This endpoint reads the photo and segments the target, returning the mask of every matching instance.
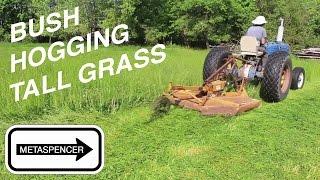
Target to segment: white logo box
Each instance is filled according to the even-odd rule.
[[[102,170],[104,163],[104,133],[100,127],[91,125],[16,125],[8,129],[6,133],[6,166],[9,171],[15,174],[96,174]]]

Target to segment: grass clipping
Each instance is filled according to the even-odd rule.
[[[166,97],[164,96],[160,96],[154,101],[153,108],[152,106],[153,111],[150,118],[150,122],[158,119],[166,115],[170,110],[171,104],[170,100]]]

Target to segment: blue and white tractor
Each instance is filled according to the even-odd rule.
[[[255,37],[245,36],[241,38],[240,45],[240,52],[231,52],[228,48],[222,47],[213,47],[207,56],[204,63],[203,70],[203,79],[204,83],[200,86],[183,86],[170,84],[170,89],[163,95],[173,104],[199,111],[204,115],[235,115],[261,106],[261,101],[249,97],[246,91],[246,87],[250,82],[261,83],[260,94],[261,99],[267,102],[280,102],[286,98],[290,89],[300,89],[304,87],[305,73],[303,68],[297,67],[292,70],[292,62],[290,58],[290,46],[282,41],[284,29],[283,24],[283,20],[281,20],[281,25],[279,28],[277,40],[274,42],[270,42],[261,47],[259,42]]]
[[[260,95],[263,100],[269,102],[278,102],[283,100],[286,98],[290,88],[295,90],[303,88],[305,79],[305,70],[301,67],[297,67],[292,70],[292,63],[290,56],[291,49],[289,45],[283,42],[283,38],[284,28],[283,24],[284,20],[281,18],[281,24],[278,31],[277,40],[274,42],[270,42],[263,46],[260,46],[259,41],[254,37],[245,36],[241,38],[240,45],[241,50],[240,53],[231,53],[225,48],[221,48],[217,47],[212,49],[205,61],[203,71],[203,77],[205,81],[210,81],[212,75],[224,64],[230,59],[234,59],[241,62],[239,65],[239,63],[231,62],[233,67],[232,72],[229,72],[238,83],[243,80],[261,82]]]

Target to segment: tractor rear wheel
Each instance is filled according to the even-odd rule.
[[[204,81],[208,78],[219,69],[222,65],[226,63],[226,60],[231,53],[225,48],[223,47],[214,47],[209,53],[206,58],[203,67],[203,79]]]
[[[269,59],[264,69],[264,78],[263,76],[260,92],[260,96],[264,101],[269,102],[279,102],[283,100],[287,97],[289,90],[291,86],[292,78],[292,62],[287,52],[278,52],[269,56],[268,59]]]

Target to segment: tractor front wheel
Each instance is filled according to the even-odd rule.
[[[260,95],[263,100],[267,102],[279,102],[283,100],[287,97],[289,90],[291,86],[292,78],[292,62],[287,52],[278,52],[273,54],[268,57],[268,61],[265,66],[264,71],[264,76],[262,82],[260,91]]]
[[[291,89],[294,90],[302,89],[304,85],[305,81],[305,70],[301,67],[298,67],[294,68],[292,72],[293,74],[292,80]]]

